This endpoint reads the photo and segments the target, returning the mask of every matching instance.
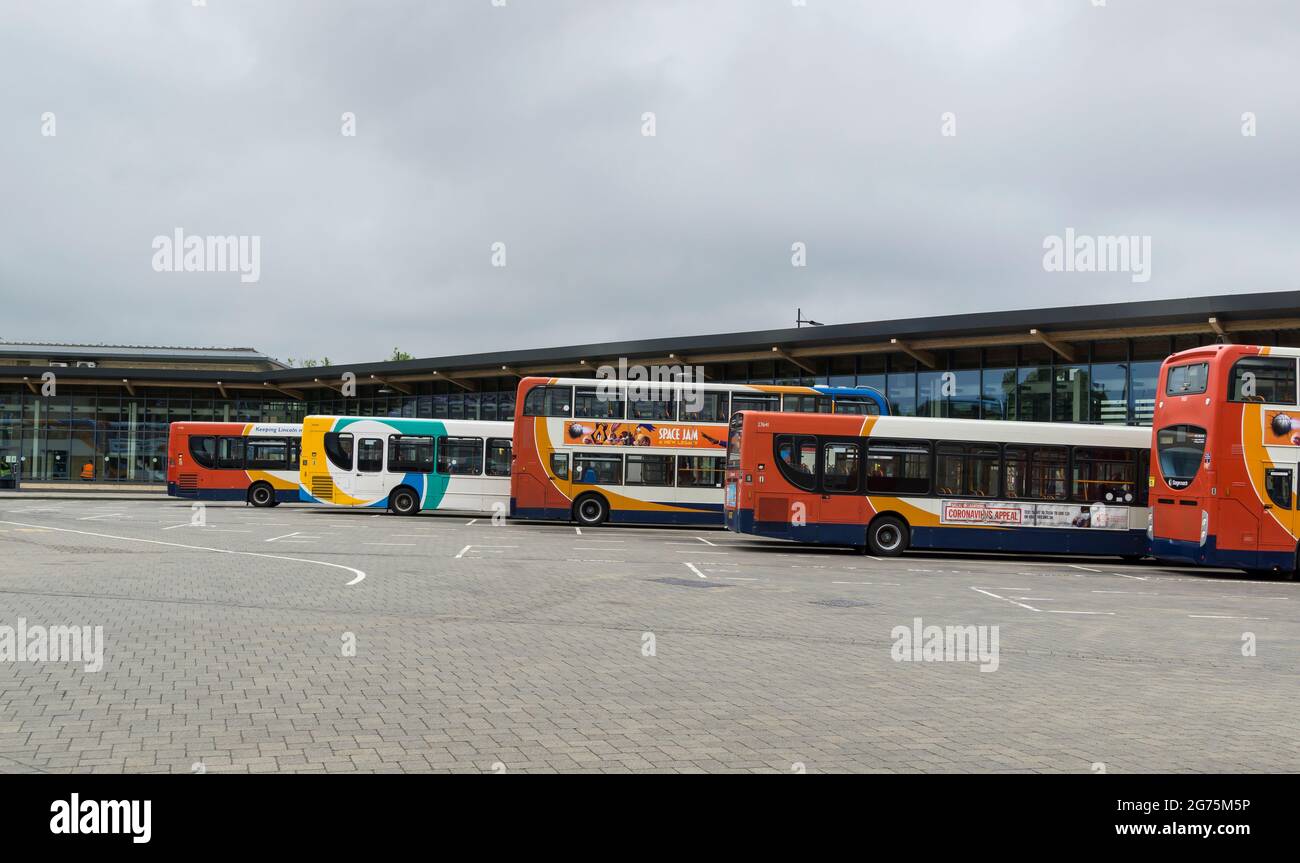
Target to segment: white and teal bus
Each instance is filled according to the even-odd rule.
[[[301,501],[348,507],[387,510],[400,515],[414,515],[425,509],[481,514],[507,513],[509,505],[513,423],[507,422],[377,417],[307,416],[303,422],[298,493]]]

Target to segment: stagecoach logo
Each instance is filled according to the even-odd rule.
[[[185,235],[184,229],[177,227],[172,236],[157,235],[151,244],[154,251],[152,266],[155,272],[238,272],[242,283],[257,283],[260,278],[260,236]]]
[[[949,502],[945,501],[942,510],[942,522],[949,523],[1010,524],[1019,525],[1023,523],[1024,514],[1022,509],[1013,505],[1005,506],[976,502]]]

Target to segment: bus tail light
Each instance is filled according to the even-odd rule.
[[[1201,523],[1199,545],[1204,546],[1207,540],[1208,534],[1209,519],[1208,512],[1202,509],[1201,516]]]

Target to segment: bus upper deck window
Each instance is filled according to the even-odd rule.
[[[1256,403],[1295,405],[1297,400],[1296,358],[1292,357],[1247,357],[1239,360],[1233,365],[1230,376],[1228,397],[1230,401]]]

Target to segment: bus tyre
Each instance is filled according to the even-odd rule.
[[[908,545],[909,539],[908,527],[902,519],[892,516],[881,516],[871,523],[867,532],[868,547],[872,554],[883,557],[893,557],[901,555]]]
[[[601,525],[609,518],[609,507],[607,501],[599,495],[591,494],[579,498],[575,503],[573,509],[574,520],[583,526],[594,527]]]
[[[394,514],[406,516],[418,514],[419,508],[419,499],[413,489],[402,485],[390,494],[389,502],[390,508]]]
[[[270,507],[274,505],[276,501],[274,489],[267,483],[263,482],[253,484],[249,489],[248,494],[248,501],[255,507]]]

